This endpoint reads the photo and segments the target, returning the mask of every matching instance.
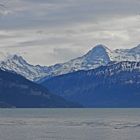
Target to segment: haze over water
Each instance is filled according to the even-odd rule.
[[[140,109],[0,109],[0,139],[3,140],[139,140],[140,134]]]

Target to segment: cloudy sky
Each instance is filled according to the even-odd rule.
[[[82,55],[90,49],[97,44],[104,44],[111,49],[122,48],[131,48],[137,46],[140,42],[140,0],[0,0],[0,52],[8,53],[12,54],[17,53],[24,56],[28,61],[33,64],[50,65],[59,62],[63,62],[76,57]]]

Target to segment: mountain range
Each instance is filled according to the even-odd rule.
[[[107,46],[102,45],[98,45],[94,47],[88,52],[84,55],[80,57],[76,58],[64,63],[57,64],[50,66],[43,66],[37,65],[35,66],[28,63],[27,62],[22,56],[14,55],[10,55],[5,58],[6,59],[1,59],[0,64],[0,68],[6,70],[14,71],[19,74],[23,76],[32,81],[36,81],[50,78],[51,77],[52,77],[65,74],[70,73],[81,70],[87,70],[94,69],[101,66],[104,66],[110,63],[111,62],[131,61],[135,61],[136,62],[140,61],[140,45],[137,46],[137,47],[130,49],[123,49],[111,50],[106,47]]]
[[[55,65],[49,66],[32,65],[27,62],[23,57],[16,54],[6,56],[0,53],[0,106],[3,107],[84,107],[140,107],[140,45],[131,49],[122,49],[110,50],[105,45],[101,45],[101,44],[94,47],[88,52],[84,55],[80,57],[76,58],[64,63],[60,63]]]
[[[68,107],[83,107],[79,105],[71,102],[69,102],[67,101],[61,97],[53,94],[48,91],[48,89],[47,89],[42,86],[32,82],[26,79],[22,76],[12,72],[0,70],[0,107],[7,107],[26,108],[41,108],[45,107],[49,108]]]
[[[68,100],[76,102],[83,105],[85,107],[136,107],[140,107],[140,62],[136,62],[122,61],[124,62],[113,63],[108,66],[101,66],[98,68],[92,70],[84,71],[80,71],[67,74],[54,77],[53,77],[42,82],[40,84],[46,87],[52,92],[58,95],[63,97]],[[55,88],[53,88],[53,85],[55,85]]]

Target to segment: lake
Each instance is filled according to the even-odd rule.
[[[140,109],[0,109],[0,140],[140,140]]]

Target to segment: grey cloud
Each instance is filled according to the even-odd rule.
[[[87,0],[89,1],[81,0],[63,0],[55,1],[57,0],[50,1],[46,0],[46,1],[42,0],[42,1],[31,0],[27,1],[19,0],[18,5],[20,10],[16,11],[19,12],[17,13],[5,16],[5,18],[1,19],[0,26],[2,28],[23,28],[42,27],[47,26],[51,27],[72,25],[79,24],[82,22],[94,22],[97,20],[101,21],[102,20],[108,20],[113,17],[116,16],[130,15],[139,14],[139,12],[140,2],[136,0],[130,1],[132,0],[119,0],[115,1],[109,0]],[[13,10],[17,9],[16,4],[13,6]],[[38,5],[38,3],[42,3],[43,1],[43,4]]]
[[[8,35],[1,35],[0,33],[0,39],[6,39],[6,40],[13,37],[14,36]]]
[[[0,13],[2,13],[0,17],[0,48],[2,51],[14,53],[20,53],[32,63],[50,64],[58,62],[63,62],[69,59],[83,54],[96,44],[100,43],[105,44],[112,49],[124,47],[129,48],[139,44],[140,28],[140,9],[139,11],[140,4],[139,0],[73,0],[10,0],[1,0],[1,6]],[[9,11],[8,14],[4,14],[4,11],[6,12]]]
[[[58,62],[64,62],[64,58],[65,60],[66,61],[67,61],[71,59],[71,58],[75,58],[83,54],[82,52],[75,50],[77,49],[65,48],[54,48],[53,51],[53,56],[56,60],[57,59]]]

